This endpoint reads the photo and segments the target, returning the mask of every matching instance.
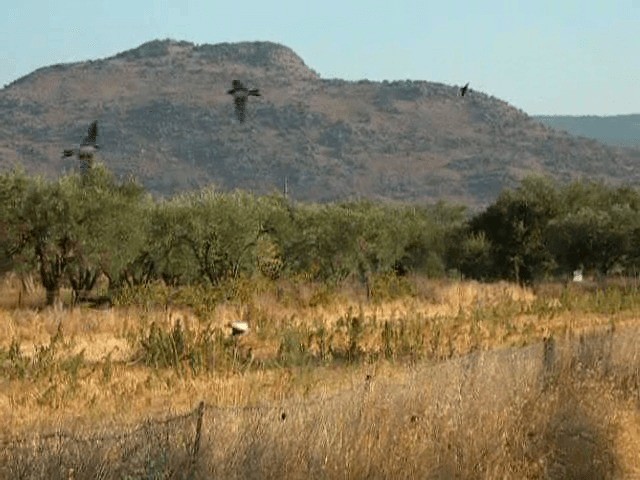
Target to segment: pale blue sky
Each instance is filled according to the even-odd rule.
[[[153,39],[166,38],[202,43],[268,40],[289,46],[323,77],[378,80],[411,79],[460,84],[471,81],[471,87],[499,97],[531,114],[602,115],[640,113],[640,0],[445,1],[413,0],[311,0],[247,1],[193,0],[8,0],[0,17],[0,86],[45,65],[107,57]]]

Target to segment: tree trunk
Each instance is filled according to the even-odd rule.
[[[46,305],[49,306],[55,305],[58,301],[60,297],[60,289],[57,285],[56,287],[51,287],[46,289]]]
[[[38,249],[37,253],[39,258],[41,282],[46,291],[46,305],[49,306],[53,305],[60,298],[60,288],[61,280],[65,270],[65,261],[59,256],[53,256],[53,258],[47,258],[47,256],[42,253],[43,249]]]

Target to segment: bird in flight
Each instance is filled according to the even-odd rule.
[[[469,89],[469,82],[467,82],[464,86],[460,88],[460,96],[464,97],[467,92]]]
[[[94,154],[99,147],[96,142],[97,140],[98,130],[97,121],[93,121],[89,126],[87,134],[78,148],[63,150],[63,157],[68,157],[76,155],[81,162],[80,169],[84,173],[92,167]]]
[[[227,91],[227,93],[233,96],[235,107],[236,115],[239,121],[243,123],[245,119],[245,111],[248,97],[251,96],[262,96],[261,95],[258,89],[248,89],[238,80],[232,80],[232,89]]]

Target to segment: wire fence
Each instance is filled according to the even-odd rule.
[[[187,413],[158,419],[148,419],[133,428],[118,428],[114,431],[101,430],[90,432],[57,431],[29,436],[16,437],[0,441],[0,477],[5,478],[47,478],[47,472],[54,463],[56,468],[62,465],[76,466],[90,463],[99,467],[106,477],[121,478],[132,475],[145,475],[151,469],[155,470],[160,467],[149,463],[159,461],[182,466],[185,472],[190,472],[194,469],[200,447],[202,425],[205,408],[204,402],[200,402],[197,408]]]
[[[101,430],[90,432],[57,431],[27,436],[0,439],[0,476],[4,478],[36,478],[20,475],[21,469],[31,469],[37,462],[46,477],[47,462],[40,461],[44,456],[54,462],[74,465],[81,461],[92,461],[102,465],[104,470],[110,473],[103,478],[143,475],[158,468],[157,461],[179,466],[185,474],[183,478],[194,478],[200,453],[206,414],[210,426],[222,429],[228,417],[240,419],[246,414],[263,418],[284,420],[296,414],[302,418],[307,414],[324,409],[330,411],[337,406],[349,404],[358,409],[365,407],[374,387],[378,389],[375,401],[384,400],[384,395],[402,395],[402,392],[416,391],[428,381],[440,385],[429,392],[429,401],[447,403],[456,398],[476,394],[478,386],[486,386],[488,382],[500,382],[504,391],[511,391],[508,384],[519,385],[528,381],[542,396],[552,386],[561,364],[579,368],[600,369],[604,373],[628,366],[638,370],[638,348],[635,341],[638,329],[617,336],[611,329],[596,336],[584,336],[568,341],[549,338],[537,345],[491,352],[478,352],[441,364],[428,365],[413,369],[413,373],[402,381],[394,381],[369,375],[346,388],[312,397],[289,398],[252,405],[221,405],[200,401],[197,407],[185,413],[147,420],[130,428],[119,427],[114,431]],[[113,465],[126,465],[126,471],[114,470]],[[6,472],[1,465],[11,465],[12,471]],[[486,408],[501,408],[498,402]],[[489,371],[495,372],[493,380],[487,376]],[[503,370],[492,368],[496,365],[502,365]],[[504,372],[511,370],[511,379]]]

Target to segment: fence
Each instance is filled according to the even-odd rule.
[[[194,410],[181,414],[155,419],[149,418],[139,425],[129,429],[119,429],[115,432],[100,431],[86,432],[57,431],[29,436],[0,439],[0,478],[48,478],[52,463],[59,470],[66,465],[68,475],[62,478],[73,478],[78,465],[95,464],[104,478],[156,478],[156,474],[170,468],[184,472],[178,478],[194,478],[199,458],[205,413],[211,418],[220,418],[226,415],[238,416],[243,413],[254,413],[283,421],[287,420],[287,412],[293,409],[320,407],[341,398],[353,397],[353,391],[344,391],[320,399],[246,406],[218,406],[201,401]]]
[[[188,475],[184,478],[192,478],[200,448],[202,426],[205,407],[204,401],[200,403],[196,409],[187,413],[160,419],[148,419],[141,424],[130,429],[119,429],[115,432],[99,431],[79,433],[60,431],[26,437],[12,438],[0,441],[0,478],[49,478],[53,464],[60,472],[60,467],[68,469],[68,478],[73,478],[73,471],[91,462],[101,473],[100,477],[114,477],[118,478],[148,476],[150,471],[162,470],[164,464],[180,465]]]
[[[205,419],[210,429],[209,443],[215,442],[220,430],[249,416],[262,424],[273,422],[306,421],[343,409],[352,413],[362,412],[367,407],[384,408],[386,402],[393,408],[391,400],[406,395],[404,404],[410,405],[417,394],[435,409],[453,405],[463,410],[469,397],[487,409],[501,410],[515,392],[536,391],[533,401],[552,387],[562,368],[571,368],[573,372],[598,371],[604,374],[631,369],[637,373],[640,365],[640,356],[637,340],[640,328],[634,327],[620,331],[610,328],[603,331],[564,339],[549,338],[538,344],[524,347],[474,353],[440,364],[416,366],[404,381],[395,381],[370,375],[350,387],[313,398],[290,399],[257,405],[233,406],[214,405],[201,401],[195,409],[184,414],[148,420],[135,427],[114,432],[98,431],[83,434],[61,431],[0,441],[0,478],[35,478],[46,477],[51,468],[77,469],[90,463],[101,472],[99,478],[150,477],[169,468],[182,472],[178,478],[195,478],[200,459]],[[417,422],[421,415],[409,411],[406,422]],[[428,383],[432,386],[428,393],[421,392]],[[63,478],[73,478],[72,473]]]

